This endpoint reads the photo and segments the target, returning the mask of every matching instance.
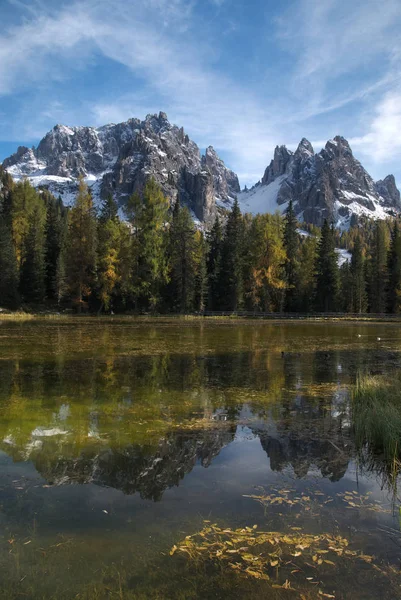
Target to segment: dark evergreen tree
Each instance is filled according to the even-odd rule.
[[[316,267],[316,290],[315,307],[318,312],[333,312],[338,310],[339,272],[337,255],[335,251],[334,235],[334,231],[325,219],[321,232],[318,248]]]
[[[194,310],[197,312],[203,312],[207,304],[208,294],[207,258],[207,243],[205,237],[201,231],[196,231],[195,236],[195,274],[194,297]]]
[[[388,306],[389,312],[397,314],[401,312],[401,235],[399,222],[395,220],[391,234],[389,254],[388,257]]]
[[[13,310],[19,307],[18,278],[18,269],[11,229],[10,225],[3,213],[3,208],[0,204],[0,307],[4,307]]]
[[[358,235],[355,240],[350,267],[350,277],[351,301],[350,312],[360,314],[366,312],[367,306],[366,284],[365,271],[365,262],[362,249],[361,237]]]
[[[168,268],[166,246],[167,241],[168,201],[163,194],[160,187],[152,177],[146,184],[142,196],[135,192],[130,199],[126,210],[134,232],[133,243],[133,297],[136,309],[154,311],[158,309],[161,299],[161,293],[168,280]]]
[[[91,193],[81,177],[77,197],[74,204],[69,213],[69,222],[67,240],[67,253],[66,274],[70,296],[80,313],[84,302],[88,301],[95,287],[96,263],[97,226]]]
[[[383,221],[377,221],[375,225],[371,250],[369,278],[369,299],[370,311],[373,313],[385,313],[387,306],[387,298],[386,294],[388,281],[387,261],[388,257],[388,246],[386,226]]]
[[[297,221],[293,207],[292,199],[286,212],[284,230],[284,247],[286,252],[285,271],[285,276],[287,288],[285,302],[285,310],[289,312],[296,310],[297,304],[297,275],[298,261],[299,239],[299,235],[297,231]]]
[[[181,207],[178,199],[175,204],[169,234],[169,261],[170,279],[169,288],[172,301],[172,310],[185,313],[192,311],[194,306],[195,282],[195,277],[196,245],[194,224],[187,207]]]
[[[216,311],[220,310],[222,304],[220,279],[221,273],[221,266],[222,242],[223,236],[220,221],[217,215],[215,221],[207,236],[208,246],[208,251],[206,264],[207,268],[208,290],[208,298],[207,305],[209,310]]]
[[[25,302],[32,303],[40,303],[44,302],[46,290],[45,283],[46,270],[45,261],[44,207],[42,211],[36,206],[31,218],[29,230],[24,240],[22,259],[21,265],[20,286],[22,296]]]
[[[45,280],[46,284],[46,295],[49,300],[59,302],[62,293],[60,285],[61,281],[60,276],[63,269],[67,228],[67,213],[63,205],[61,198],[57,200],[50,196],[47,199],[46,208],[45,243],[46,247],[45,252],[46,274]]]
[[[243,234],[244,230],[243,221],[239,205],[236,199],[228,217],[222,244],[220,287],[221,309],[229,311],[235,311],[242,308],[243,302]]]

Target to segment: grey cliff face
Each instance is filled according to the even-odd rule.
[[[276,146],[273,159],[270,164],[266,169],[264,175],[262,179],[262,183],[267,185],[272,182],[278,177],[285,174],[289,165],[291,159],[294,154],[284,146]]]
[[[218,197],[224,199],[232,198],[240,192],[240,186],[238,176],[231,170],[226,167],[224,163],[219,157],[213,147],[209,146],[206,150],[205,154],[202,158],[202,168],[210,172],[213,178],[214,188]]]
[[[183,129],[169,123],[165,112],[157,115],[148,115],[145,120],[131,119],[124,123],[107,125],[101,128],[56,126],[43,138],[36,149],[20,147],[16,153],[4,161],[3,165],[16,180],[28,176],[34,185],[44,185],[68,204],[76,191],[78,177],[83,176],[87,179],[95,199],[99,200],[111,192],[122,207],[133,192],[142,190],[147,180],[152,176],[159,183],[164,193],[173,204],[178,199],[192,209],[198,219],[209,222],[214,216],[216,208],[215,198],[226,201],[234,197],[240,190],[237,176],[227,168],[212,148],[208,148],[206,155],[202,158],[198,147],[185,133]]]
[[[400,192],[396,186],[396,184],[394,176],[390,174],[391,175],[386,176],[384,180],[380,180],[376,182],[375,187],[377,191],[384,199],[389,207],[393,207],[401,209],[401,203]]]

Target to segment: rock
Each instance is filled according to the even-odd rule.
[[[99,202],[111,192],[122,207],[133,192],[142,190],[147,180],[152,177],[159,183],[164,193],[173,204],[178,198],[191,209],[199,220],[208,221],[214,218],[216,207],[216,198],[225,201],[232,199],[240,190],[237,175],[228,169],[210,146],[207,150],[205,156],[201,157],[198,146],[185,134],[184,129],[171,124],[165,113],[161,112],[157,115],[148,115],[144,121],[133,119],[117,124],[110,124],[99,128],[56,125],[41,141],[36,149],[20,147],[16,153],[4,161],[4,166],[16,180],[27,176],[35,186],[46,186],[55,195],[61,195],[66,205],[72,201],[77,189],[77,179],[81,176],[85,177],[91,187],[95,201]]]
[[[257,211],[263,211],[263,202],[265,198],[267,210],[272,212],[272,206],[284,211],[291,199],[299,221],[321,225],[326,218],[340,228],[348,228],[362,215],[377,219],[381,219],[401,210],[400,195],[392,175],[376,183],[353,155],[348,141],[340,135],[327,142],[325,146],[319,153],[315,154],[312,146],[308,140],[302,139],[295,153],[290,152],[285,146],[276,147],[273,160],[267,168],[261,183],[250,190],[239,194],[239,200],[243,210],[253,211],[253,206],[257,207]]]

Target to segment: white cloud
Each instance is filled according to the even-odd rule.
[[[370,123],[368,132],[362,136],[351,139],[349,142],[363,154],[368,156],[374,162],[379,163],[383,163],[397,157],[401,159],[401,85],[398,88],[384,95],[376,108],[375,114]]]
[[[293,52],[293,69],[280,74],[280,86],[269,79],[265,86],[247,86],[247,72],[239,82],[229,78],[215,60],[213,45],[199,34],[194,8],[199,0],[89,0],[81,0],[71,6],[35,1],[35,16],[27,11],[28,19],[0,36],[0,95],[11,94],[26,86],[35,86],[40,111],[26,108],[18,121],[21,131],[44,135],[50,121],[81,122],[84,114],[90,124],[121,121],[133,116],[143,117],[150,112],[166,111],[172,121],[184,126],[201,147],[212,144],[225,155],[229,163],[242,177],[242,182],[249,184],[260,178],[276,144],[287,143],[294,146],[306,133],[306,121],[314,139],[330,137],[325,123],[312,121],[318,116],[340,110],[356,101],[364,108],[357,135],[352,131],[354,146],[379,160],[401,145],[395,132],[400,123],[400,93],[393,80],[398,75],[401,49],[397,26],[401,25],[401,5],[399,0],[383,0],[378,11],[376,0],[356,0],[346,4],[341,0],[298,0],[278,23],[278,32],[283,52]],[[124,65],[143,81],[140,89],[120,96],[117,89],[115,100],[100,98],[93,106],[79,104],[79,98],[72,107],[53,97],[47,100],[46,91],[40,97],[40,86],[70,77],[77,68],[85,69],[98,54]],[[342,121],[339,117],[337,133],[348,135],[341,127]],[[223,0],[209,0],[216,5],[221,5]],[[260,42],[254,39],[255,51]]]

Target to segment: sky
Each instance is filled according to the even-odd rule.
[[[56,124],[99,126],[161,111],[166,112],[171,122],[183,127],[202,150],[212,144],[224,160],[239,176],[242,186],[259,181],[277,145],[285,144],[293,150],[304,136],[319,150],[327,140],[338,134],[348,139],[355,155],[376,180],[392,172],[401,186],[401,0],[181,0],[43,0],[0,0],[0,161],[16,150],[18,145],[35,145]]]

